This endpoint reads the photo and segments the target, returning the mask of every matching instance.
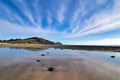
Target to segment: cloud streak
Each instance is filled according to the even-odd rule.
[[[120,25],[119,27],[120,23],[120,10],[119,12],[118,8],[120,5],[119,1],[117,0],[116,1],[114,4],[113,8],[111,9],[103,10],[102,12],[98,13],[95,14],[88,19],[83,23],[86,25],[82,26],[81,25],[80,23],[78,27],[77,25],[77,30],[74,30],[73,28],[73,33],[68,37],[79,37],[92,34],[100,33],[113,30],[116,29],[120,29]],[[83,27],[82,29],[80,28]]]
[[[58,11],[57,16],[58,14],[58,19],[59,23],[62,23],[64,19],[64,16],[66,9],[64,6],[65,5],[61,5],[59,10]]]

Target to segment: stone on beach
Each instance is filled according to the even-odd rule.
[[[36,62],[40,62],[40,60],[36,60]]]
[[[115,56],[111,56],[111,58],[115,58]]]
[[[41,56],[45,56],[45,54],[41,54]]]
[[[47,67],[47,71],[50,71],[51,72],[55,70],[55,68],[53,67]]]

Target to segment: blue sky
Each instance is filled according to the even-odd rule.
[[[119,11],[120,5],[120,1],[118,0],[0,0],[0,39],[20,38],[34,37],[34,36],[43,38],[57,42],[61,42],[65,44],[85,45],[120,45],[120,9]]]

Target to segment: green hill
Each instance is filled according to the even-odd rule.
[[[45,39],[36,37],[31,37],[33,38],[20,39],[16,39],[4,40],[1,42],[12,43],[16,43],[29,44],[51,44],[49,45],[57,44],[53,42]]]

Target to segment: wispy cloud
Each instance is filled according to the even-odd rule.
[[[80,25],[80,17],[85,16],[83,15],[87,12],[86,11],[85,5],[84,5],[79,2],[78,4],[79,4],[73,15],[73,19],[71,20],[70,29],[72,30],[71,33],[73,33],[77,31],[80,27],[81,23]]]
[[[119,24],[120,26],[120,10],[119,12],[118,8],[120,5],[119,1],[117,0],[116,0],[112,9],[106,9],[102,11],[99,13],[94,14],[93,16],[84,22],[84,26],[81,26],[79,23],[79,29],[78,27],[76,33],[74,30],[74,34],[73,32],[69,37],[79,37],[87,35],[99,33],[108,31],[120,28]]]
[[[96,0],[97,4],[102,4],[106,2],[108,0]]]
[[[29,4],[23,1],[12,1],[21,11],[28,19],[30,22],[31,23],[34,25],[36,25],[36,23],[32,14],[32,11],[27,7],[31,7],[32,6],[28,5]],[[36,6],[35,8],[37,8]],[[37,14],[37,16],[38,16],[38,15]]]
[[[45,30],[40,27],[39,25],[35,27],[25,26],[21,26],[17,24],[12,24],[12,23],[0,20],[0,24],[2,28],[3,26],[3,28],[0,29],[0,34],[5,35],[16,34],[25,35],[27,34],[33,36],[39,36],[43,35],[43,36],[47,34],[55,34],[58,32],[54,30],[51,31],[50,29],[45,29]],[[6,27],[4,27],[4,26],[5,26]],[[28,36],[26,36],[26,37],[27,37]]]
[[[41,32],[42,34],[43,30],[39,28],[40,29],[33,27],[25,26],[21,26],[17,24],[13,24],[9,22],[0,20],[1,27],[3,27],[3,28],[0,29],[0,33],[10,33],[8,32],[13,33],[22,33],[20,34],[30,33],[35,34],[36,32],[36,34],[40,32]],[[6,27],[4,27],[4,26],[5,26]]]
[[[48,23],[48,27],[51,27],[52,25],[53,20],[51,15],[48,11],[47,21]]]
[[[59,23],[62,23],[65,17],[65,14],[64,16],[66,9],[67,8],[63,5],[61,5],[60,8],[59,8],[57,13],[58,17],[57,20],[58,18]]]

